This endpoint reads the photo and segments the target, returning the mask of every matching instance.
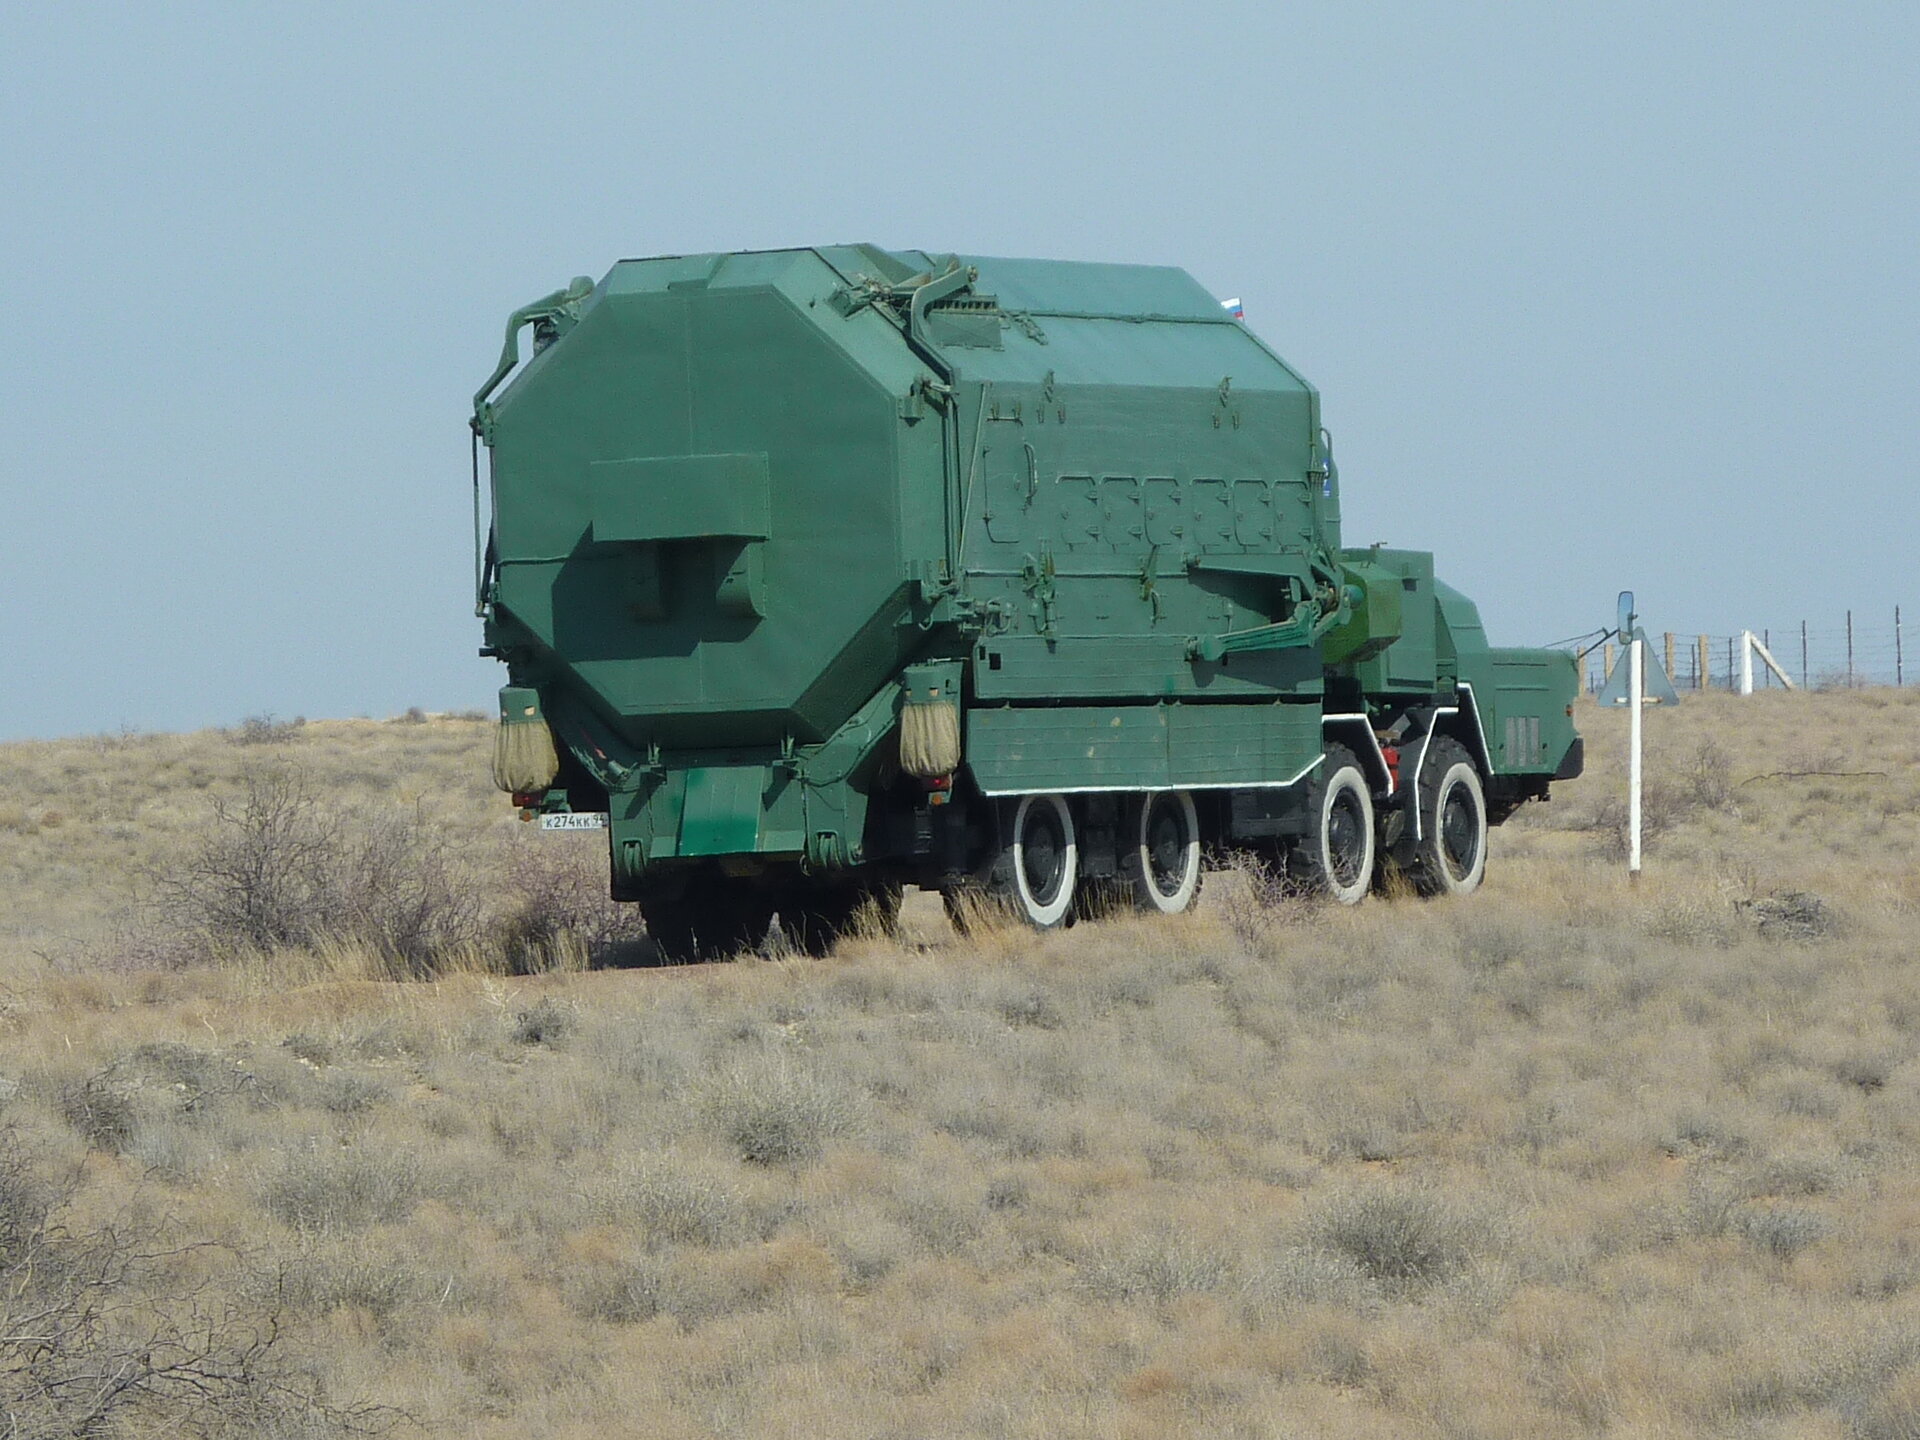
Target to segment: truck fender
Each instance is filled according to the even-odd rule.
[[[1483,777],[1491,778],[1493,772],[1478,703],[1470,683],[1460,681],[1456,686],[1456,704],[1436,708],[1430,712],[1428,722],[1415,747],[1403,752],[1401,772],[1404,789],[1409,797],[1417,797],[1418,780],[1430,743],[1435,736],[1448,736],[1462,744],[1480,768]],[[1412,838],[1417,841],[1423,838],[1423,820],[1418,802],[1408,806],[1412,816]]]
[[[1345,744],[1353,751],[1367,775],[1370,786],[1379,794],[1394,795],[1392,775],[1369,716],[1361,713],[1323,714],[1322,721],[1323,739],[1333,739]]]

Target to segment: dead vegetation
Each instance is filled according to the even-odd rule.
[[[110,1291],[129,1310],[75,1349],[81,1374],[171,1326],[244,1381],[186,1420],[172,1391],[123,1410],[118,1433],[294,1434],[299,1424],[386,1417],[399,1433],[810,1437],[1804,1435],[1879,1440],[1920,1430],[1920,990],[1909,939],[1920,902],[1920,700],[1889,691],[1693,699],[1647,726],[1663,822],[1632,890],[1611,858],[1620,717],[1583,711],[1593,775],[1498,832],[1487,888],[1464,902],[1374,901],[1350,913],[1303,904],[1266,876],[1210,875],[1200,912],[1173,922],[1121,916],[1046,938],[983,922],[956,940],[936,905],[911,904],[899,936],[874,930],[822,962],[786,957],[666,973],[581,968],[601,913],[581,837],[528,835],[486,785],[487,726],[448,718],[390,725],[311,722],[267,747],[219,737],[131,737],[0,749],[14,811],[1,818],[0,1114],[24,1211],[0,1192],[0,1235],[135,1236],[153,1264]],[[262,758],[300,773],[335,825],[320,871],[353,877],[370,815],[426,827],[382,863],[404,867],[425,843],[479,901],[479,938],[423,982],[373,930],[344,927],[278,947],[234,940],[146,969],[113,947],[134,866],[196,877],[217,839],[279,812],[248,788]],[[9,1351],[0,1374],[18,1416],[46,1387]],[[64,1417],[16,1433],[79,1434]]]
[[[0,1127],[0,1394],[8,1434],[22,1440],[164,1434],[235,1434],[316,1437],[384,1432],[403,1416],[380,1407],[330,1404],[283,1343],[283,1305],[232,1247],[215,1241],[179,1237],[130,1197],[107,1215],[93,1212],[101,1187],[88,1191],[79,1167],[43,1156],[12,1122]],[[123,1139],[94,1131],[94,1141]],[[82,1112],[83,1125],[98,1112]]]

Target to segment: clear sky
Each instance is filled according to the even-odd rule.
[[[503,674],[474,655],[466,417],[510,309],[621,256],[868,240],[895,248],[1182,264],[1218,294],[1243,297],[1249,323],[1321,389],[1341,466],[1348,540],[1424,547],[1479,604],[1496,643],[1544,642],[1606,624],[1617,588],[1635,587],[1652,628],[1720,632],[1920,603],[1920,4],[1381,4],[503,5],[0,6],[0,276],[10,337],[0,353],[0,738],[486,705]]]

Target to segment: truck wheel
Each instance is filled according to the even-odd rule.
[[[1342,904],[1353,905],[1365,898],[1371,886],[1375,859],[1375,820],[1368,781],[1354,754],[1342,745],[1328,744],[1318,777],[1309,791],[1309,832],[1295,850],[1296,870],[1310,888]]]
[[[677,964],[726,958],[759,944],[765,938],[773,916],[772,898],[753,882],[710,875],[690,882],[682,895],[672,900],[642,899],[639,904],[649,935],[665,960]]]
[[[1135,808],[1131,842],[1122,862],[1137,906],[1164,914],[1182,913],[1191,907],[1200,887],[1200,838],[1197,811],[1189,791],[1162,791],[1146,794]]]
[[[849,924],[843,928],[843,934],[855,927],[896,940],[900,933],[900,918],[904,896],[903,886],[896,881],[888,880],[862,885],[859,902],[849,917]]]
[[[1438,736],[1429,744],[1421,768],[1417,796],[1422,831],[1409,870],[1417,891],[1423,895],[1468,894],[1478,887],[1484,875],[1489,821],[1483,781],[1469,753],[1454,739]]]
[[[1004,907],[1002,901],[991,889],[975,883],[968,883],[941,890],[941,897],[946,915],[956,935],[963,939],[973,936],[977,931],[988,930]]]
[[[897,924],[902,895],[898,885],[871,886],[852,881],[813,885],[799,884],[784,893],[779,903],[780,929],[795,948],[815,957],[826,955],[866,915],[872,916],[886,933],[892,933]]]
[[[994,887],[1010,905],[1015,915],[1037,929],[1052,929],[1071,921],[1078,873],[1078,853],[1075,826],[1067,800],[1059,794],[1023,795],[1012,817],[1007,842],[994,873]]]

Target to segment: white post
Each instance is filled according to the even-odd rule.
[[[1741,638],[1739,693],[1745,697],[1753,694],[1753,657],[1755,638],[1750,630],[1743,630]]]
[[[1641,643],[1636,637],[1628,646],[1628,700],[1630,715],[1628,858],[1630,881],[1637,881],[1641,870],[1642,842],[1642,721],[1644,686],[1644,662]]]
[[[1766,666],[1780,681],[1786,690],[1795,690],[1795,682],[1790,678],[1779,664],[1764,641],[1754,637],[1748,631],[1748,638],[1752,649]]]

